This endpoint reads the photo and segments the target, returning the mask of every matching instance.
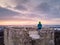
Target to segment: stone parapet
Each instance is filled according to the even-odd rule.
[[[30,28],[30,30],[27,28],[21,29],[9,28],[7,29],[5,29],[4,32],[4,41],[5,45],[54,45],[54,30],[49,28],[50,29],[44,29],[46,30],[42,29],[39,31],[37,29],[35,30],[36,29],[33,30],[33,28]],[[36,31],[39,33],[37,34],[41,37],[38,39],[31,40],[33,39],[29,36],[29,31],[33,31],[33,32]]]

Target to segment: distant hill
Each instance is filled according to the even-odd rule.
[[[45,25],[46,27],[55,28],[60,28],[60,25]]]

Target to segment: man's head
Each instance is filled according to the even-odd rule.
[[[40,24],[41,24],[40,20],[39,23]]]

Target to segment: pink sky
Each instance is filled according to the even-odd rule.
[[[41,24],[46,24],[55,25],[59,24],[58,25],[60,24],[60,0],[0,0],[0,25],[34,25],[38,23],[40,21],[43,23]]]

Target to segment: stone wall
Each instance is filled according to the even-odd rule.
[[[32,28],[28,28],[30,29],[26,28],[18,29],[12,28],[8,28],[4,30],[4,41],[5,45],[54,45],[54,29],[50,29],[50,28],[43,30],[45,29],[43,29],[39,31],[38,32],[39,36],[40,34],[40,38],[38,39],[32,40],[31,36],[30,38],[29,35],[29,31],[37,31],[37,29],[32,30],[34,29]]]

